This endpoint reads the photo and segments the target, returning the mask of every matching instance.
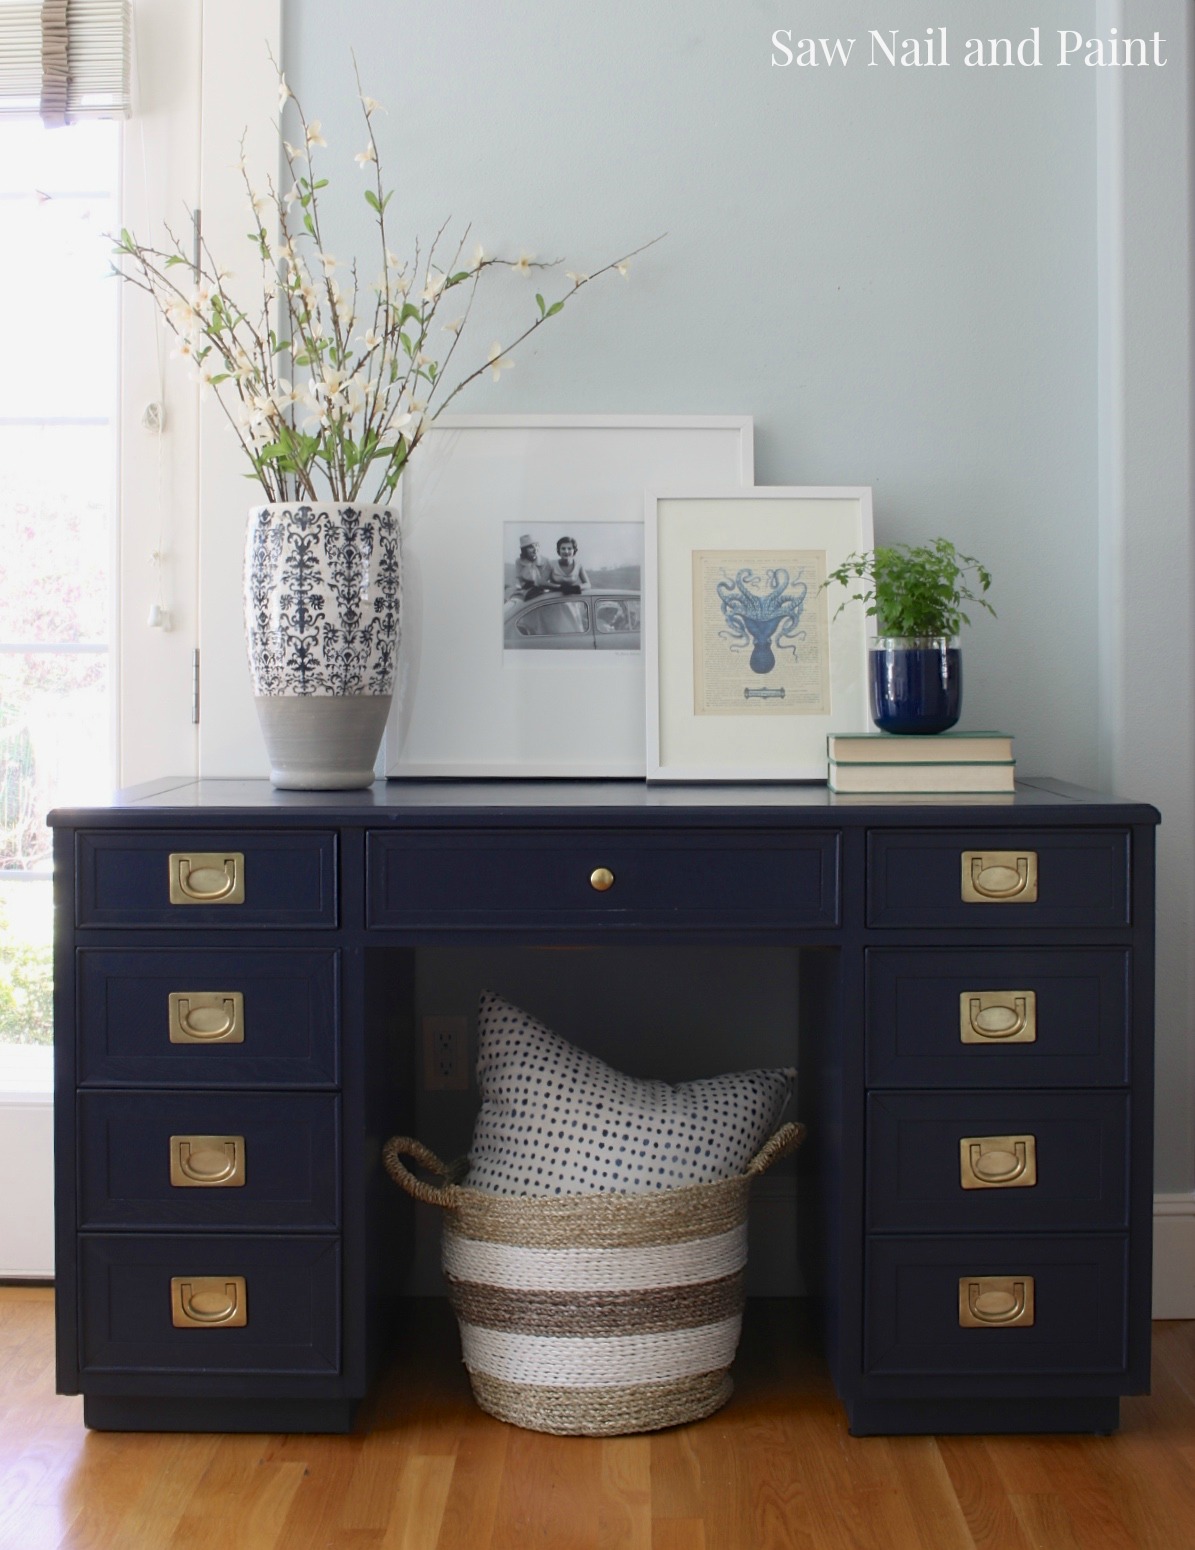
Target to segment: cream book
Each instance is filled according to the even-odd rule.
[[[827,740],[829,758],[841,764],[917,764],[1002,763],[1012,761],[1012,736],[1003,733],[982,731],[962,733],[949,732],[920,736],[902,735],[876,732],[861,734],[829,734]]]
[[[828,783],[831,790],[842,793],[964,793],[1013,792],[1015,785],[1015,765],[1011,760],[985,763],[855,764],[830,760]]]

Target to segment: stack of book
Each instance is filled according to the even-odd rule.
[[[1015,773],[1011,736],[996,732],[941,733],[925,736],[878,733],[828,735],[829,789],[841,793],[892,794],[900,793],[931,794],[1000,793],[1014,791]]]

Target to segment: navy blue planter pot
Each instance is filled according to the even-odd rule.
[[[948,637],[874,637],[869,643],[869,673],[872,717],[878,729],[904,735],[935,734],[954,727],[960,716],[962,683],[961,654],[957,641]]]

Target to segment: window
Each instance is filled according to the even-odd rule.
[[[0,162],[0,333],[7,368],[0,374],[0,1045],[50,1044],[50,837],[43,818],[52,805],[98,797],[112,784],[111,609],[118,369],[118,292],[109,274],[108,233],[118,225],[120,126],[109,120],[52,131],[35,123],[3,124],[4,155]]]
[[[589,628],[589,612],[586,604],[571,601],[548,603],[530,611],[519,619],[517,626],[518,632],[525,636],[554,636],[586,634]]]

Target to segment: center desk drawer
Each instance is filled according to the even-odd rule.
[[[136,925],[239,930],[249,927],[284,929],[337,926],[336,836],[331,832],[167,831],[163,832],[81,831],[76,837],[76,923],[80,928]]]
[[[120,1227],[335,1230],[339,1225],[339,1099],[335,1094],[204,1092],[108,1092],[92,1090],[78,1096],[78,1213],[82,1229]]]
[[[1129,834],[1127,830],[1082,830],[986,829],[977,831],[874,831],[868,835],[868,925],[880,928],[942,927],[984,931],[999,928],[1125,927],[1129,922]]]
[[[81,1085],[196,1087],[333,1086],[338,1076],[339,1014],[338,954],[334,952],[240,951],[87,951],[78,951],[78,1066]]]
[[[836,832],[798,834],[749,830],[638,834],[632,831],[577,828],[552,832],[462,831],[376,832],[369,835],[369,924],[373,927],[411,928],[477,926],[559,928],[640,924],[731,929],[738,923],[777,928],[796,926],[834,927],[838,919],[839,836]]]
[[[1117,1086],[1128,1081],[1129,954],[1122,949],[1018,948],[927,951],[870,949],[866,954],[867,1016],[867,1081],[873,1087],[936,1087]]]

